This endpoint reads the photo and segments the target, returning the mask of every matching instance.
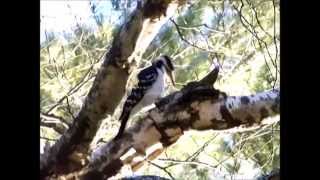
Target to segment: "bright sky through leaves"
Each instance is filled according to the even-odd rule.
[[[72,33],[72,28],[74,28],[77,23],[81,24],[85,24],[93,28],[93,29],[98,28],[93,18],[92,19],[93,15],[90,9],[89,1],[53,1],[41,0],[40,7],[41,23],[40,21],[41,42],[45,41],[45,31],[50,32],[54,32],[60,35],[64,32],[67,33]],[[97,11],[102,13],[106,21],[113,22],[117,22],[119,19],[120,11],[115,11],[111,5],[111,1],[100,1],[97,7]],[[112,13],[112,16],[109,14]]]

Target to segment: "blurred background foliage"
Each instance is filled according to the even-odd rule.
[[[239,0],[235,1],[227,0],[198,0],[180,8],[174,17],[164,25],[143,56],[140,68],[149,65],[151,60],[163,53],[173,57],[176,70],[175,75],[178,89],[190,81],[201,79],[212,67],[215,62],[221,66],[220,75],[216,87],[230,95],[246,95],[262,91],[279,86],[280,61],[279,8],[279,0]],[[73,118],[79,110],[92,84],[95,75],[102,61],[103,56],[110,46],[114,34],[136,6],[136,0],[112,0],[108,1],[41,1],[41,42],[40,57],[41,129],[41,152],[56,141],[72,122]],[[167,149],[163,155],[135,173],[140,174],[156,174],[160,176],[177,179],[251,179],[280,167],[279,151],[280,141],[280,126],[278,122],[247,132],[230,133],[207,131],[201,132],[189,131],[178,142]],[[68,8],[70,12],[80,5],[85,7],[86,11],[82,11],[86,18],[79,18],[73,13],[66,13],[65,17],[73,16],[75,20],[65,29],[59,31],[53,28],[48,28],[53,15],[46,14],[45,6],[52,7],[52,2]],[[121,108],[118,108],[114,117],[106,117],[92,145],[93,149],[101,143],[109,140],[116,132],[119,124],[116,120]],[[53,23],[53,27],[61,22],[57,19]],[[133,175],[128,172],[121,175]],[[175,90],[170,88],[167,93]],[[278,115],[273,119],[279,119]]]

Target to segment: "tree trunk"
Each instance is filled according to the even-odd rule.
[[[153,145],[157,143],[161,143],[163,147],[167,147],[174,143],[180,138],[184,131],[191,129],[198,130],[205,130],[242,131],[264,124],[266,118],[279,114],[280,104],[280,91],[276,89],[263,92],[248,96],[228,96],[224,93],[212,87],[217,75],[217,69],[215,69],[199,82],[192,82],[180,90],[169,95],[161,99],[156,105],[156,107],[147,112],[139,121],[125,131],[121,139],[117,140],[113,140],[97,149],[92,155],[90,164],[83,172],[82,179],[88,179],[93,174],[102,174],[101,177],[106,178],[115,175],[121,168],[125,164],[130,164],[132,168],[141,167],[144,162],[137,163],[133,162],[134,157],[141,155],[146,155],[146,150]],[[147,155],[147,159],[153,159],[160,155],[163,148],[160,148]],[[129,156],[126,154],[132,147],[136,153]]]
[[[129,75],[139,62],[140,58],[161,27],[175,11],[179,3],[175,1],[161,0],[154,1],[150,0],[145,0],[139,3],[137,8],[123,25],[115,36],[111,47],[104,58],[104,61],[98,72],[84,104],[79,113],[74,120],[71,126],[52,147],[41,156],[40,163],[40,177],[44,178],[50,174],[68,173],[81,168],[85,164],[80,163],[86,160],[86,157],[90,143],[94,137],[102,119],[108,114],[112,115],[125,92],[125,88],[127,81]],[[162,5],[161,8],[150,10],[150,7],[156,7]],[[166,16],[161,15],[166,14]]]

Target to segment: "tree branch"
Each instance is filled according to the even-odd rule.
[[[129,75],[139,62],[140,57],[142,56],[144,51],[149,45],[161,27],[175,11],[181,2],[162,0],[164,1],[154,1],[144,0],[139,2],[137,8],[123,25],[115,36],[111,46],[105,57],[103,62],[97,74],[92,86],[80,111],[74,120],[72,125],[50,149],[41,156],[40,161],[40,177],[43,178],[49,175],[53,170],[57,169],[62,170],[57,174],[72,172],[83,166],[82,161],[86,161],[86,159],[78,158],[78,164],[70,166],[71,161],[67,159],[74,154],[81,154],[81,157],[85,158],[88,152],[89,146],[99,127],[103,118],[108,114],[112,114],[119,103],[125,92],[125,88],[127,81]],[[148,7],[154,7],[154,3],[160,3],[166,5],[164,9],[152,11]],[[67,96],[64,96],[57,104],[62,102]],[[49,109],[50,112],[55,106]],[[163,16],[164,11],[167,16]]]
[[[204,162],[197,161],[183,160],[167,159],[159,159],[160,161],[171,162],[172,162],[176,164],[192,164],[206,166],[210,168],[214,169],[218,166],[214,166]],[[172,166],[168,166],[165,168],[170,167]]]
[[[157,165],[157,164],[150,161],[147,162],[154,166],[162,170],[167,174],[169,175],[172,180],[174,180],[175,179],[171,173],[164,167]]]
[[[50,114],[48,114],[40,113],[41,123],[40,121],[40,126],[44,126],[45,127],[51,128],[57,132],[57,133],[62,134],[65,132],[70,125],[67,121],[60,117]]]
[[[57,122],[61,122],[67,125],[67,129],[71,124],[70,123],[61,117],[51,114],[43,113],[41,111],[40,116],[40,118],[51,121]]]
[[[212,51],[198,46],[193,43],[189,42],[187,39],[186,40],[182,34],[182,32],[181,32],[178,24],[171,18],[170,19],[170,20],[175,26],[177,30],[178,34],[181,39],[182,40],[191,46],[201,50],[204,51],[212,53],[217,53]]]
[[[109,142],[108,144],[102,146],[91,155],[91,161],[87,168],[88,172],[95,171],[103,171],[112,167],[114,162],[117,162],[114,173],[118,172],[124,163],[131,163],[129,162],[121,162],[120,157],[132,148],[139,154],[145,155],[146,150],[151,146],[160,142],[163,147],[167,147],[176,142],[184,132],[190,129],[201,130],[234,131],[232,132],[242,131],[263,124],[266,117],[274,116],[279,113],[280,99],[280,95],[279,90],[271,90],[248,96],[227,96],[225,93],[213,88],[212,86],[204,85],[201,81],[190,83],[179,91],[173,93],[163,98],[157,103],[155,108],[149,111],[135,124],[126,131],[121,139]],[[208,78],[212,72],[202,79]]]
[[[60,124],[62,123],[53,122],[49,122],[41,121],[40,124],[40,126],[51,128],[61,135],[65,132],[67,128],[65,128],[65,127]]]
[[[259,37],[253,25],[249,23],[247,19],[244,16],[242,12],[244,5],[244,4],[243,0],[239,1],[241,2],[240,11],[234,4],[233,6],[234,8],[237,12],[240,18],[240,21],[247,31],[248,31],[256,38],[261,49],[263,49],[263,45],[264,46],[266,50],[271,62],[277,71],[279,72],[279,69],[277,68],[276,59],[274,61],[270,53],[268,46],[268,44],[263,40]],[[269,67],[267,63],[266,61],[266,63],[267,67],[272,76],[273,76]],[[278,81],[276,80],[278,79],[273,77],[274,81]],[[277,72],[276,75],[277,77]],[[246,24],[247,22],[247,26]]]

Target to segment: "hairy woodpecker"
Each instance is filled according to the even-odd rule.
[[[166,84],[166,79],[168,76],[171,81],[173,86],[175,86],[174,76],[173,75],[174,67],[170,59],[167,55],[164,55],[159,57],[153,62],[151,66],[145,68],[139,72],[136,78],[136,83],[134,84],[132,89],[124,104],[122,112],[119,121],[121,121],[121,125],[119,129],[118,133],[114,139],[119,139],[122,135],[125,129],[128,119],[132,116],[138,112],[143,108],[152,104],[162,96],[164,92]]]

